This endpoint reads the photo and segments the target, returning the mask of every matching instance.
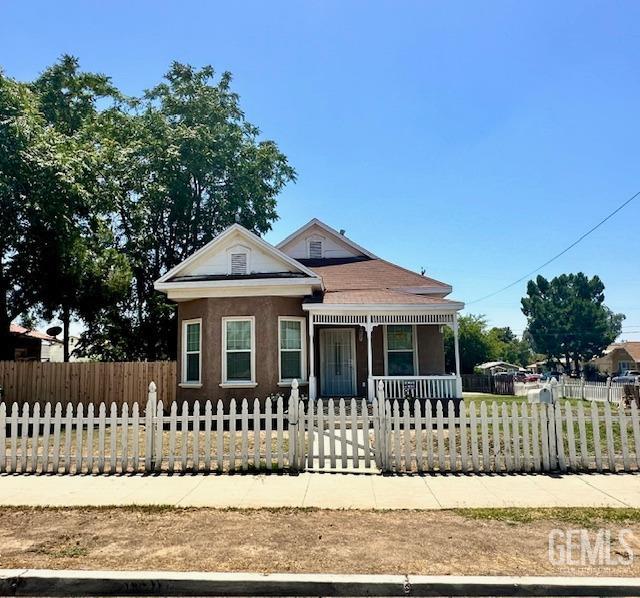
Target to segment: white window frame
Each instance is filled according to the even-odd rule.
[[[222,322],[221,331],[222,381],[219,386],[225,388],[234,388],[253,387],[257,386],[256,377],[256,362],[255,358],[256,354],[255,331],[255,316],[226,316],[221,319]],[[250,361],[251,373],[251,380],[229,380],[227,377],[227,348],[226,341],[227,323],[234,321],[249,321],[251,325],[251,357]],[[230,352],[240,352],[240,350],[233,350]]]
[[[182,357],[181,387],[187,387],[198,388],[202,387],[202,337],[203,333],[202,318],[194,318],[196,319],[182,320],[182,345],[181,349]],[[197,323],[199,326],[199,344],[198,351],[187,352],[187,331],[188,325],[192,325]],[[198,379],[197,381],[187,380],[187,355],[197,353],[199,356],[199,364]]]
[[[413,366],[414,372],[413,376],[418,376],[419,372],[418,365],[419,365],[418,356],[417,329],[417,324],[386,324],[383,326],[384,346],[384,366],[385,376],[388,376],[388,356],[389,352],[388,343],[388,326],[393,326],[397,325],[402,326],[412,326],[412,338]],[[391,350],[391,352],[405,352],[408,350]]]
[[[243,245],[235,245],[227,250],[227,271],[228,275],[232,275],[232,254],[244,254],[246,257],[246,274],[250,274],[251,270],[251,250],[247,247]]]
[[[281,354],[283,351],[290,352],[297,351],[299,350],[287,349],[282,349],[281,344],[281,322],[286,321],[295,321],[300,322],[301,344],[300,355],[301,353],[301,377],[298,382],[307,382],[307,366],[306,343],[306,317],[288,316],[278,316],[278,360],[279,386],[287,386],[291,384],[292,379],[283,379],[282,372]]]

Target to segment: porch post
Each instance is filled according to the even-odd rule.
[[[457,398],[462,398],[462,384],[460,368],[459,341],[458,326],[458,322],[457,313],[455,312],[454,317],[453,327],[454,337],[455,365],[456,365],[456,392]]]
[[[373,327],[371,323],[371,316],[367,315],[366,325],[367,345],[367,397],[369,402],[373,402],[375,395],[375,389],[372,374],[372,340],[371,338]]]
[[[309,353],[308,357],[309,363],[309,399],[315,400],[317,397],[317,383],[315,373],[315,361],[314,338],[314,316],[311,311],[309,314]]]

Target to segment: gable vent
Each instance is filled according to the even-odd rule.
[[[321,259],[323,256],[322,240],[309,240],[309,259]]]
[[[231,253],[231,275],[243,275],[247,274],[247,253]]]

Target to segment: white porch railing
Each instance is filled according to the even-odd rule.
[[[376,389],[381,380],[384,385],[385,398],[390,399],[420,398],[429,399],[439,399],[462,398],[457,396],[456,381],[456,375],[436,375],[432,376],[374,376],[373,381]]]

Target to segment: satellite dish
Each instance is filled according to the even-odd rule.
[[[62,331],[62,327],[58,326],[52,326],[46,330],[47,335],[54,337],[58,336]]]

